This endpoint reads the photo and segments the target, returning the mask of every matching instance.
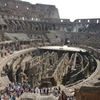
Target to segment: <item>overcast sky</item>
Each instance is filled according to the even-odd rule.
[[[39,3],[46,4],[50,4],[54,5],[58,8],[60,17],[61,18],[71,19],[73,21],[74,19],[85,18],[100,18],[100,0],[23,0],[21,1],[26,1],[31,3],[34,4]]]

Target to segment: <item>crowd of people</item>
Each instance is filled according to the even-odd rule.
[[[29,92],[31,90],[31,86],[27,84],[15,83],[11,83],[7,85],[4,90],[0,92],[0,100],[16,100],[21,94],[25,92]]]
[[[42,95],[48,95],[52,94],[54,96],[58,98],[58,100],[63,100],[63,97],[61,89],[59,86],[57,87],[58,86],[54,87],[46,87],[40,88],[36,87],[32,88],[31,85],[30,85],[27,83],[22,83],[24,84],[20,83],[11,83],[7,85],[3,91],[0,91],[0,100],[17,100],[24,92],[28,92],[37,94]],[[67,100],[77,100],[75,99],[70,98],[72,97],[68,97]]]
[[[56,88],[58,87],[52,88],[50,87],[46,88],[48,87],[40,88],[40,89],[37,87],[32,88],[31,85],[25,83],[21,84],[23,83],[11,83],[7,85],[3,91],[0,91],[0,100],[18,100],[16,99],[20,97],[22,93],[27,92],[38,94],[43,95],[50,95],[52,93],[54,96],[58,96],[60,93],[60,87]]]

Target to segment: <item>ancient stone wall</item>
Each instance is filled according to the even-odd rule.
[[[84,86],[79,89],[76,89],[76,99],[79,100],[99,100],[100,98],[100,87],[90,87]]]
[[[38,18],[58,18],[59,20],[59,15],[58,10],[54,5],[50,5],[38,4],[34,4],[36,5],[31,4],[28,2],[21,1],[11,0],[2,0],[4,1],[0,0],[0,5],[2,8],[1,10],[3,15],[7,15],[8,18],[10,14],[11,17],[11,14],[13,19],[16,15],[18,17],[22,16],[23,19],[28,18],[26,19],[38,20]],[[9,13],[6,12],[8,11]]]

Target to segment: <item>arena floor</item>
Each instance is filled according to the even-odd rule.
[[[51,50],[49,49],[54,50],[59,50],[70,51],[81,52],[79,51],[84,52],[86,52],[86,50],[78,47],[70,47],[66,45],[62,46],[49,46],[39,47],[39,49],[47,49]]]

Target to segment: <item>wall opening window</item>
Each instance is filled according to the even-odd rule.
[[[27,10],[29,10],[29,7],[27,7]]]
[[[2,18],[4,18],[4,15],[2,15]]]
[[[18,4],[17,6],[16,4],[16,8],[19,8]]]
[[[38,18],[36,18],[36,21],[38,21]]]
[[[60,21],[63,22],[63,20]]]
[[[11,17],[14,18],[14,16]]]
[[[3,5],[7,6],[7,3],[6,3]]]
[[[86,28],[88,28],[89,24],[88,25],[87,23]]]
[[[79,20],[79,24],[81,21],[82,20]]]
[[[22,20],[25,20],[24,16],[23,18],[22,16]]]
[[[99,21],[98,19],[96,23],[99,23]]]
[[[7,25],[4,25],[4,29],[7,29]]]
[[[2,30],[2,25],[0,25],[0,30]]]
[[[86,21],[89,23],[90,21],[91,20]]]

